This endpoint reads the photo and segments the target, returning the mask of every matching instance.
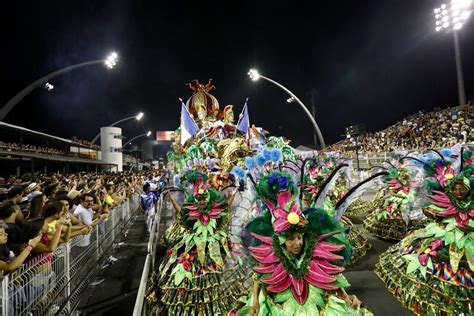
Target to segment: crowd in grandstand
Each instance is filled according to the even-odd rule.
[[[90,151],[65,151],[57,148],[36,146],[35,145],[14,143],[8,142],[0,141],[0,150],[22,152],[37,153],[42,154],[53,155],[68,156],[86,158],[96,159],[95,150],[100,150],[100,146],[96,145],[91,146],[92,144],[86,141],[82,141],[78,142],[78,139],[72,139],[81,144],[87,146],[95,148]],[[123,154],[123,157],[130,160],[135,160],[135,157],[131,156],[132,155]]]
[[[74,136],[70,139],[75,142],[83,145],[86,146],[90,147],[96,150],[100,150],[100,146],[96,144],[92,144],[90,141],[81,139],[75,136]]]
[[[360,147],[360,151],[371,153],[389,152],[405,150],[422,150],[434,148],[450,147],[457,143],[466,144],[474,142],[474,105],[467,105],[462,107],[449,108],[442,110],[438,108],[431,112],[425,113],[421,111],[409,117],[405,118],[394,125],[384,130],[373,133],[368,133],[358,136],[357,142]],[[347,146],[350,148],[355,145],[355,140],[352,136],[329,147],[333,150],[344,150]]]
[[[10,151],[16,151],[31,152],[43,154],[58,155],[65,155],[66,153],[62,150],[56,148],[44,147],[37,146],[26,144],[11,143],[7,142],[0,141],[0,149]]]
[[[135,192],[140,192],[146,179],[157,178],[157,170],[139,173],[78,173],[69,175],[53,174],[49,176],[38,175],[32,181],[22,182],[21,178],[13,177],[6,179],[0,177],[0,273],[8,273],[18,268],[25,262],[38,256],[54,252],[59,244],[66,242],[74,236],[82,240],[76,245],[83,247],[88,246],[90,233],[93,227],[106,220],[115,207],[122,203]]]

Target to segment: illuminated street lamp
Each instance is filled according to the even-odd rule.
[[[149,137],[151,135],[151,131],[146,132],[148,133],[141,134],[137,136],[136,136],[129,141],[124,145],[121,147],[123,148],[130,144],[135,140],[141,137],[145,137],[143,136]]]
[[[138,121],[139,121],[144,117],[144,113],[142,112],[141,112],[136,115],[124,118],[109,125],[106,126],[111,127],[128,120],[135,119]],[[91,142],[92,146],[97,141],[101,134],[100,131]]]
[[[458,32],[463,26],[469,18],[472,12],[472,0],[453,0],[448,4],[443,4],[439,7],[434,9],[435,23],[435,29],[437,32],[444,31],[453,33],[454,40],[455,56],[458,86],[459,106],[466,104],[466,100],[465,93],[460,50],[458,35]]]
[[[32,91],[38,87],[43,86],[47,89],[44,83],[48,83],[52,79],[76,69],[85,67],[87,66],[105,63],[106,66],[110,69],[114,67],[118,61],[118,57],[117,53],[113,52],[104,59],[95,60],[81,63],[63,68],[47,75],[35,81],[26,87],[17,94],[10,100],[5,105],[0,111],[0,121],[3,121],[4,119],[17,103],[18,103],[27,95]],[[50,84],[53,88],[55,87]]]
[[[310,120],[312,124],[317,136],[322,148],[326,147],[324,140],[318,125],[308,109],[298,97],[285,87],[279,83],[269,78],[262,75],[255,69],[250,69],[248,73],[249,76],[252,81],[256,81],[261,78],[266,80],[276,85],[288,93],[290,97],[287,101],[289,103],[297,102],[305,112]]]

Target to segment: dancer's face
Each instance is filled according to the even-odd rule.
[[[459,200],[463,200],[468,197],[469,193],[469,189],[461,182],[456,182],[453,187],[453,189],[452,193],[455,198]]]
[[[298,255],[301,252],[303,244],[303,237],[301,233],[297,232],[296,232],[286,238],[285,242],[286,250],[290,253],[294,255]]]

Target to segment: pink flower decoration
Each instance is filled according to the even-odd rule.
[[[422,266],[426,266],[428,261],[429,257],[436,257],[438,252],[436,251],[445,244],[442,240],[434,240],[436,241],[432,241],[429,247],[425,249],[424,253],[419,256],[418,259]]]
[[[194,250],[188,253],[183,252],[177,260],[178,263],[182,263],[184,268],[186,271],[190,271],[192,268],[192,263],[195,257],[195,255],[196,251]]]
[[[328,237],[332,234],[327,234],[319,237],[318,241],[313,250],[312,257],[309,263],[309,268],[306,274],[302,278],[297,278],[292,275],[284,268],[283,264],[275,254],[272,245],[272,238],[252,233],[255,238],[263,242],[261,245],[254,247],[249,247],[252,256],[261,264],[253,269],[258,273],[265,274],[271,274],[260,281],[267,285],[268,292],[278,293],[290,288],[293,296],[300,305],[304,304],[309,294],[309,284],[324,290],[335,290],[339,288],[335,283],[336,279],[335,275],[342,272],[344,268],[332,264],[330,261],[338,261],[343,260],[343,257],[333,253],[343,250],[344,246],[336,245],[322,240]]]
[[[450,167],[446,167],[442,165],[439,165],[435,167],[436,173],[435,177],[436,177],[442,187],[444,187],[447,181],[448,180],[452,179],[455,175],[456,173],[453,168]]]
[[[308,170],[308,172],[311,178],[313,178],[313,179],[318,177],[319,173],[319,167],[316,165],[312,165]]]
[[[196,181],[193,186],[193,196],[195,196],[199,195],[203,193],[209,188],[209,184],[207,180],[203,185],[203,178],[199,177]],[[201,185],[202,184],[202,187]]]
[[[202,224],[207,225],[208,225],[210,219],[217,219],[221,217],[221,214],[224,209],[222,207],[223,202],[219,202],[214,204],[211,208],[209,212],[203,212],[199,210],[197,205],[194,204],[185,206],[184,208],[188,211],[188,219],[192,221],[195,220],[200,220]]]
[[[437,206],[445,209],[445,211],[439,213],[439,216],[446,217],[455,217],[457,226],[462,227],[467,225],[470,219],[474,219],[474,209],[472,209],[468,212],[463,213],[458,211],[451,201],[449,197],[446,193],[439,191],[433,191],[433,194],[429,197],[433,202]]]
[[[316,185],[310,184],[308,184],[304,186],[304,190],[309,193],[314,195],[318,193],[319,191],[319,187]]]
[[[398,180],[394,179],[390,179],[388,182],[389,186],[397,193],[397,192],[402,191],[405,193],[408,193],[412,187],[412,183],[409,184],[411,185],[405,185],[407,186],[402,185]]]
[[[277,198],[278,205],[276,208],[272,201],[268,200],[267,199],[266,203],[269,208],[275,219],[273,226],[276,233],[280,233],[285,231],[291,228],[293,224],[298,224],[299,220],[295,223],[294,222],[290,223],[296,216],[301,220],[302,213],[296,200],[292,201],[289,207],[286,206],[290,201],[292,197],[291,193],[287,191],[282,191],[284,192],[279,192]]]

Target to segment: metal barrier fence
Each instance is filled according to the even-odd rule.
[[[145,294],[147,282],[150,272],[155,270],[156,249],[158,244],[155,240],[157,240],[160,235],[160,223],[163,206],[166,205],[163,201],[163,194],[161,194],[158,202],[156,208],[155,218],[153,222],[147,249],[148,253],[145,262],[137,295],[133,312],[133,316],[140,316],[146,314],[145,298]]]
[[[54,253],[43,254],[39,255],[10,274],[2,277],[0,291],[0,307],[1,315],[13,316],[18,315],[69,315],[79,301],[81,293],[89,285],[85,282],[94,271],[97,263],[106,250],[112,247],[114,242],[119,236],[125,225],[139,206],[139,194],[136,193],[119,206],[110,211],[108,221],[100,222],[88,236],[76,236],[66,243],[59,245]],[[84,241],[89,237],[89,242]]]

